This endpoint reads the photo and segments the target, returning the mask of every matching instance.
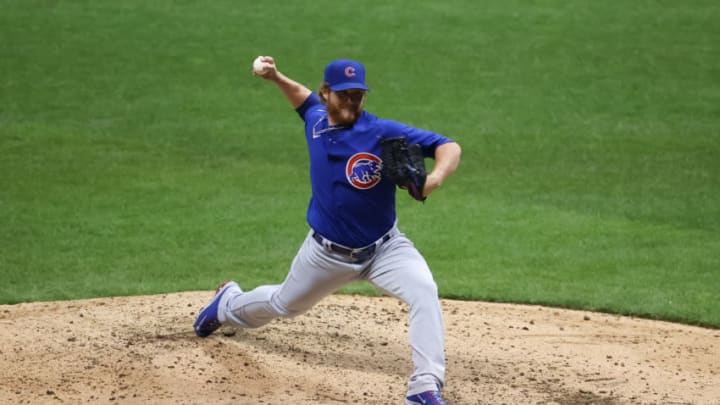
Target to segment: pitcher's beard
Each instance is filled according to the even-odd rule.
[[[342,108],[344,107],[337,108],[328,104],[328,114],[334,123],[335,125],[350,126],[354,124],[360,116],[361,112],[361,107],[352,107]]]

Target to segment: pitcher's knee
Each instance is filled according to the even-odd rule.
[[[244,328],[248,328],[252,329],[264,326],[275,318],[274,314],[273,314],[268,311],[261,308],[250,306],[245,306],[247,307],[240,308],[226,314],[227,320],[230,324]]]
[[[271,301],[271,305],[277,313],[279,317],[290,318],[298,316],[308,311],[311,308],[305,308],[304,306],[292,305],[286,304],[279,301],[275,296]]]
[[[422,291],[426,294],[437,296],[438,294],[438,288],[436,283],[432,277],[428,277],[430,278],[425,278],[418,284],[417,288]]]
[[[432,278],[428,279],[424,279],[409,285],[408,290],[411,291],[408,295],[408,304],[413,305],[422,305],[429,302],[434,302],[438,297],[438,289],[437,285]]]

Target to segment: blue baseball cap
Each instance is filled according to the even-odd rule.
[[[332,91],[340,91],[352,89],[359,89],[369,91],[369,89],[365,83],[365,67],[360,63],[352,60],[342,59],[330,63],[325,69],[325,81],[329,86]]]

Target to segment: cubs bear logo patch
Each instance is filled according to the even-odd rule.
[[[368,189],[373,187],[381,180],[382,160],[377,156],[373,154],[365,152],[361,152],[354,155],[349,159],[346,165],[346,175],[348,182],[356,188],[361,189]]]

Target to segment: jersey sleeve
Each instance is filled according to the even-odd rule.
[[[413,127],[406,124],[390,120],[384,120],[384,126],[386,129],[385,137],[389,137],[406,136],[409,144],[418,144],[422,147],[423,155],[426,157],[434,158],[436,148],[442,144],[454,142],[454,140],[450,138],[431,131],[426,130]]]
[[[319,105],[322,105],[321,101],[318,95],[312,92],[303,103],[295,110],[304,121],[307,121],[308,115],[311,112],[317,110],[312,107]]]

